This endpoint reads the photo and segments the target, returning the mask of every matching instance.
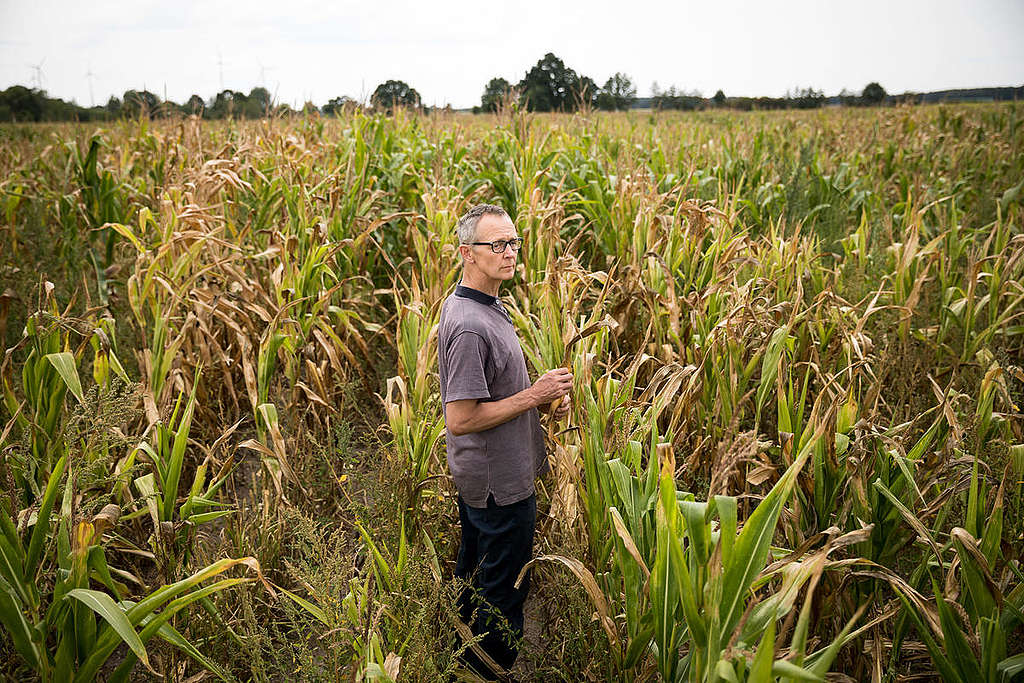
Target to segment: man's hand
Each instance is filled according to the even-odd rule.
[[[548,404],[567,395],[572,387],[572,373],[565,367],[553,369],[545,373],[532,385],[531,390],[538,405]]]

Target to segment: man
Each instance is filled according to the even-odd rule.
[[[522,243],[508,214],[498,206],[484,204],[473,207],[458,223],[459,250],[463,263],[462,282],[442,306],[438,333],[440,386],[447,430],[447,461],[458,492],[458,504],[462,534],[455,574],[472,585],[459,599],[460,615],[481,638],[480,645],[495,662],[506,670],[515,662],[523,627],[523,608],[528,588],[528,580],[517,590],[513,583],[531,556],[536,512],[534,478],[548,468],[538,409],[547,410],[556,400],[555,419],[568,413],[572,375],[564,367],[547,372],[531,385],[525,362],[511,319],[497,298],[501,283],[514,278],[517,255]],[[497,675],[470,651],[465,658],[479,673],[492,679]]]

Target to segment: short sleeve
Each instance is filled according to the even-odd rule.
[[[485,366],[489,348],[478,334],[471,332],[464,332],[453,338],[446,351],[447,371],[447,379],[445,395],[445,402],[470,399],[487,399],[491,397],[486,381]]]

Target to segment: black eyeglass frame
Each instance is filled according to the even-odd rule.
[[[508,246],[512,246],[514,252],[518,252],[522,247],[524,239],[520,237],[509,240],[495,240],[491,242],[478,242],[464,243],[462,244],[485,246],[489,246],[492,252],[498,254],[502,254]],[[504,245],[498,250],[495,245],[500,243]]]

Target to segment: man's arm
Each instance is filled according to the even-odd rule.
[[[483,431],[504,423],[533,408],[545,405],[568,394],[572,384],[572,374],[565,368],[558,368],[544,374],[531,386],[516,394],[497,401],[483,402],[473,399],[455,400],[445,404],[445,418],[448,429],[453,435],[458,436]]]

